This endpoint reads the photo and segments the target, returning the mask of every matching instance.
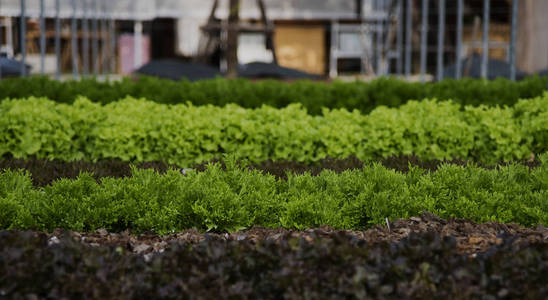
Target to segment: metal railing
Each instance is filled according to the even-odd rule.
[[[429,65],[429,35],[432,30],[429,26],[431,15],[437,14],[437,33],[435,78],[440,81],[445,75],[447,27],[446,17],[448,13],[446,7],[447,3],[456,4],[455,63],[455,78],[460,78],[464,75],[462,71],[463,63],[463,30],[464,0],[369,0],[374,2],[372,13],[362,16],[362,24],[356,25],[340,24],[336,21],[332,22],[329,75],[337,76],[337,59],[357,56],[366,62],[362,64],[362,73],[371,70],[376,75],[399,75],[408,78],[413,75],[413,52],[419,52],[419,67],[418,74],[421,81],[425,81]],[[74,78],[113,71],[116,67],[115,54],[115,20],[106,10],[106,0],[71,0],[72,7],[70,40],[72,52],[72,74]],[[502,47],[507,50],[508,62],[510,66],[509,79],[516,80],[516,52],[518,0],[511,0],[510,39],[507,47],[489,40],[489,22],[491,15],[490,0],[484,0],[482,12],[482,35],[480,48],[482,52],[481,57],[481,77],[489,78],[489,47]],[[19,0],[21,12],[19,26],[20,35],[21,75],[26,76],[27,47],[26,43],[27,25],[26,0]],[[55,0],[55,34],[54,39],[56,63],[55,77],[59,79],[61,75],[61,23],[63,19],[60,15],[60,0]],[[355,32],[363,37],[360,41],[362,47],[359,53],[345,51],[339,48],[339,36],[345,32]],[[46,41],[46,22],[44,14],[44,0],[40,0],[40,35],[39,39],[40,51],[40,73],[45,74]],[[142,21],[135,20],[135,64],[140,60],[140,37],[142,33]],[[413,15],[419,16],[420,26],[416,31],[420,36],[420,43],[413,43]],[[78,39],[80,22],[83,38],[80,50]],[[429,11],[430,5],[434,1],[438,4],[437,11]],[[100,53],[98,36],[101,35],[103,46]],[[478,42],[472,41],[466,45],[476,47]],[[78,69],[82,59],[82,69]],[[395,68],[390,64],[395,60]],[[415,4],[421,8],[416,9]]]
[[[370,15],[362,15],[362,24],[352,25],[332,23],[331,36],[330,72],[331,77],[338,76],[336,59],[349,57],[341,54],[341,49],[337,48],[338,36],[341,32],[348,32],[353,30],[356,34],[369,34],[364,38],[370,40],[374,44],[373,48],[377,49],[373,55],[362,59],[376,60],[376,64],[368,63],[376,66],[373,71],[374,75],[399,75],[408,78],[413,74],[413,52],[419,52],[419,68],[418,73],[420,80],[424,82],[429,69],[433,71],[436,80],[440,80],[447,76],[445,69],[447,49],[446,40],[448,36],[447,24],[447,2],[456,6],[456,11],[448,12],[455,15],[455,74],[450,74],[458,79],[463,77],[463,36],[464,0],[387,0],[388,5],[382,7],[387,16],[383,19],[369,18],[380,14],[376,11],[372,11]],[[465,45],[481,49],[480,65],[482,78],[489,78],[489,48],[502,48],[507,50],[508,63],[510,68],[508,77],[512,80],[516,80],[516,41],[518,6],[519,0],[512,0],[510,11],[511,17],[509,42],[491,41],[489,34],[490,18],[492,14],[489,0],[483,0],[481,15],[482,26],[481,31],[481,41],[470,41]],[[437,16],[437,40],[434,46],[429,35],[432,31],[432,16]],[[432,50],[435,46],[436,68],[428,68],[433,65],[428,61]],[[417,16],[420,21],[420,30],[413,31],[413,16]],[[396,28],[396,41],[391,43],[390,39],[391,27]],[[413,32],[420,34],[420,41],[418,45],[413,42]],[[392,69],[389,66],[392,59],[396,59],[396,67]],[[437,4],[437,10],[430,11],[432,2]],[[367,46],[359,50],[365,54],[368,50]],[[417,12],[415,6],[420,6]],[[367,30],[363,31],[364,25]]]
[[[115,51],[116,47],[115,20],[106,10],[106,4],[108,0],[70,0],[72,14],[68,17],[65,15],[61,17],[61,0],[55,0],[54,31],[54,50],[56,62],[55,78],[61,79],[62,59],[61,36],[64,35],[61,28],[63,20],[70,20],[70,42],[72,66],[72,75],[75,79],[81,76],[87,76],[91,73],[97,75],[115,71],[116,67]],[[27,32],[27,0],[20,0],[19,45],[21,57],[20,72],[21,76],[27,76]],[[46,31],[45,0],[39,0],[39,52],[40,60],[39,64],[40,74],[45,74],[45,63],[48,32]],[[102,46],[99,47],[99,35],[102,40]],[[79,49],[79,39],[81,39],[82,49]],[[93,65],[93,69],[90,73],[90,61]],[[81,60],[82,69],[78,68]],[[90,38],[91,40],[91,57],[90,53]],[[2,76],[0,67],[0,81]],[[88,24],[91,23],[91,32]],[[113,51],[108,53],[109,48]],[[100,48],[102,53],[98,53]]]

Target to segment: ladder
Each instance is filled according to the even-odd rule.
[[[267,18],[266,7],[263,0],[256,0],[261,16],[261,24],[245,22],[239,19],[237,23],[230,25],[228,20],[218,20],[215,15],[219,5],[219,0],[215,0],[210,13],[207,23],[201,27],[202,34],[200,38],[198,54],[195,59],[198,62],[205,63],[219,46],[225,53],[230,46],[228,40],[228,33],[229,29],[235,29],[238,33],[245,32],[249,33],[254,32],[264,33],[265,36],[266,48],[272,52],[273,61],[276,65],[277,61],[273,38],[274,30],[274,25],[272,21]],[[221,63],[221,71],[226,71],[226,54]]]

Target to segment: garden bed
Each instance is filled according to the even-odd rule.
[[[190,168],[181,168],[161,162],[151,162],[133,163],[116,160],[103,160],[95,162],[83,161],[75,161],[69,162],[54,160],[41,159],[34,157],[24,159],[6,158],[0,160],[0,170],[8,169],[15,170],[21,169],[29,172],[34,186],[46,186],[60,179],[75,179],[83,172],[90,173],[98,182],[105,177],[119,178],[130,177],[132,173],[131,169],[132,165],[140,169],[152,169],[163,175],[168,169],[173,168],[184,174],[192,172],[204,172],[209,164],[221,163],[224,170],[226,166],[224,161],[215,159],[205,163],[196,164]],[[447,164],[461,166],[475,166],[491,170],[512,164],[517,164],[525,166],[531,169],[539,167],[541,163],[538,157],[532,157],[528,160],[509,162],[498,162],[493,165],[486,165],[472,161],[467,161],[458,159],[448,160],[423,160],[415,156],[400,155],[384,158],[372,161],[363,162],[354,156],[340,159],[332,158],[325,158],[313,164],[309,164],[295,161],[277,161],[269,160],[258,163],[246,165],[244,161],[237,163],[250,170],[259,170],[264,174],[270,174],[279,179],[287,180],[288,174],[303,174],[308,173],[314,176],[328,170],[340,173],[346,171],[363,169],[367,165],[378,163],[389,169],[404,173],[408,173],[411,167],[419,168],[429,171],[435,171],[442,166]]]
[[[70,233],[0,232],[0,296],[10,298],[101,298],[132,299],[136,298],[233,299],[370,299],[414,299],[437,298],[466,299],[545,299],[548,294],[545,275],[548,270],[548,246],[545,228],[530,230],[511,225],[493,223],[480,225],[461,220],[440,220],[432,216],[424,215],[420,218],[391,223],[391,229],[379,228],[363,232],[339,232],[326,228],[296,232],[292,231],[255,229],[230,235],[203,235],[191,230],[170,238],[148,235],[134,236],[127,234],[115,235],[102,231],[92,234]]]
[[[30,175],[20,170],[7,170],[0,173],[0,229],[35,229],[52,230],[58,227],[78,231],[92,231],[101,228],[117,231],[130,229],[142,232],[151,231],[158,233],[178,232],[195,227],[205,231],[230,232],[255,226],[303,229],[325,225],[343,229],[362,229],[394,219],[416,216],[424,210],[445,217],[469,218],[477,222],[493,221],[517,223],[524,226],[534,226],[548,223],[548,213],[546,206],[548,163],[544,154],[539,167],[531,169],[516,163],[490,170],[474,166],[443,165],[432,173],[415,167],[405,174],[388,169],[379,164],[365,165],[359,170],[355,169],[339,173],[327,170],[315,176],[307,173],[301,175],[289,174],[287,180],[280,180],[269,174],[239,166],[235,160],[227,160],[225,168],[218,164],[211,164],[202,172],[189,172],[185,174],[172,168],[162,175],[153,170],[133,168],[130,177],[117,178],[103,177],[99,182],[90,174],[82,173],[75,179],[60,179],[44,187],[33,186]]]
[[[192,83],[164,81],[145,77],[111,84],[90,80],[57,82],[41,77],[0,81],[0,276],[0,298],[19,299],[63,298],[124,299],[147,298],[235,299],[547,299],[548,249],[548,101],[546,78],[532,77],[522,81],[447,80],[422,85],[383,77],[370,83],[321,83],[302,81],[291,83],[218,79]]]
[[[274,229],[259,227],[254,227],[248,230],[226,233],[205,233],[196,229],[185,230],[176,234],[160,235],[152,233],[133,234],[129,231],[117,232],[109,232],[103,228],[93,232],[79,232],[57,229],[50,233],[35,232],[36,236],[45,234],[50,244],[61,243],[69,237],[89,247],[105,246],[120,247],[127,253],[146,255],[149,259],[151,254],[163,252],[172,243],[181,243],[198,244],[207,240],[232,241],[247,241],[251,243],[270,241],[281,243],[290,238],[304,239],[310,241],[316,238],[331,239],[342,234],[350,237],[355,240],[364,241],[370,244],[385,242],[397,242],[413,234],[433,233],[443,237],[455,237],[457,253],[471,255],[484,252],[491,247],[500,244],[504,238],[513,238],[515,243],[548,244],[548,228],[541,225],[534,228],[527,228],[514,224],[508,224],[493,222],[478,224],[466,219],[442,219],[429,213],[422,213],[422,216],[405,219],[399,219],[364,231],[338,230],[330,227],[312,228],[300,231],[283,228]]]

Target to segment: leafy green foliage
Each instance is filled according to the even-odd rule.
[[[142,99],[129,98],[102,106],[80,97],[73,105],[59,104],[40,98],[4,101],[0,103],[0,155],[9,154],[18,159],[30,156],[68,161],[116,159],[135,162],[160,161],[182,167],[187,167],[229,154],[256,163],[269,159],[313,163],[327,157],[342,158],[354,155],[365,161],[395,155],[415,155],[422,159],[469,159],[488,164],[503,161],[527,159],[532,155],[548,151],[548,129],[547,125],[548,93],[542,97],[521,101],[513,108],[462,107],[450,101],[439,102],[434,100],[412,101],[398,108],[379,107],[367,115],[342,109],[332,110],[324,109],[321,116],[311,116],[300,105],[294,104],[280,110],[267,106],[256,109],[247,109],[231,104],[224,107],[183,105],[162,105]]]
[[[99,184],[88,174],[83,173],[76,179],[61,179],[44,188],[33,188],[28,173],[9,171],[0,173],[0,201],[2,221],[0,228],[33,228],[51,230],[58,227],[74,230],[94,230],[101,228],[117,231],[129,229],[139,232],[150,231],[166,233],[195,227],[207,231],[233,231],[258,225],[271,228],[282,227],[302,229],[324,225],[345,229],[361,229],[385,222],[385,218],[394,219],[419,215],[424,210],[445,218],[454,217],[471,219],[477,222],[497,221],[517,223],[526,226],[548,223],[548,155],[542,155],[540,167],[531,169],[515,163],[492,170],[471,166],[444,165],[433,173],[414,167],[406,174],[388,169],[377,163],[364,166],[361,170],[348,170],[339,174],[332,171],[325,171],[317,176],[288,174],[288,180],[278,180],[257,170],[237,167],[232,157],[227,160],[226,170],[222,170],[219,164],[211,165],[203,172],[191,172],[185,176],[175,169],[159,175],[155,170],[133,168],[131,178],[103,178]]]
[[[84,96],[95,102],[107,104],[129,96],[148,99],[162,104],[180,104],[188,102],[198,106],[211,104],[221,106],[231,103],[247,108],[259,108],[263,105],[281,108],[293,103],[299,103],[310,113],[316,115],[321,114],[322,108],[358,110],[366,114],[379,106],[398,107],[411,100],[430,99],[435,98],[443,100],[451,99],[460,105],[507,105],[512,106],[520,99],[534,98],[541,95],[546,90],[547,78],[534,76],[518,82],[514,82],[501,78],[489,81],[467,78],[460,80],[447,79],[437,83],[412,83],[394,78],[381,78],[368,82],[347,82],[335,81],[331,83],[315,82],[301,80],[293,83],[288,83],[271,80],[255,82],[243,79],[229,80],[220,78],[213,80],[204,80],[192,83],[185,80],[177,82],[149,77],[141,77],[136,80],[126,78],[118,82],[100,82],[94,79],[60,82],[43,77],[15,78],[4,79],[0,83],[0,99],[9,98],[45,97],[63,103],[72,103],[80,96]]]
[[[25,159],[6,158],[0,160],[0,169],[9,169],[14,170],[23,169],[29,172],[34,186],[46,186],[59,179],[66,178],[76,179],[83,172],[87,172],[98,182],[105,177],[130,177],[132,173],[132,166],[142,169],[153,169],[163,174],[172,167],[186,173],[192,171],[200,172],[205,171],[210,163],[220,163],[223,169],[226,164],[223,160],[218,160],[194,165],[190,168],[183,169],[160,162],[145,162],[138,164],[116,160],[102,160],[97,162],[81,161],[83,160],[69,162],[54,160],[40,159],[33,157]],[[237,161],[239,165],[258,170],[265,174],[270,174],[279,179],[287,180],[289,173],[301,174],[308,173],[315,176],[326,170],[332,170],[338,173],[348,170],[364,168],[365,163],[353,156],[342,159],[326,158],[312,164],[302,163],[294,161],[274,161],[270,160],[251,164],[244,161]],[[497,166],[507,166],[509,162],[499,162],[495,165],[483,165],[476,162],[461,160],[421,160],[414,156],[393,156],[375,161],[388,168],[408,174],[413,167],[419,167],[427,170],[434,171],[444,164],[452,164],[465,166],[473,164],[484,168],[491,169]],[[540,156],[532,160],[511,161],[532,168],[537,168],[541,163]]]

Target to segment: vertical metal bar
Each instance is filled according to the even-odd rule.
[[[82,50],[83,70],[83,74],[86,78],[87,77],[89,73],[89,42],[88,9],[87,0],[82,0],[83,4],[82,28],[83,32],[82,41]]]
[[[6,22],[6,24],[5,25],[7,34],[6,35],[6,43],[8,47],[9,54],[13,55],[13,44],[12,25],[12,21],[11,17],[9,17],[5,20]]]
[[[101,3],[101,23],[100,21],[101,31],[102,50],[101,61],[102,71],[103,75],[106,75],[108,70],[107,69],[107,54],[108,56],[107,40],[108,36],[107,35],[107,30],[106,9],[106,4],[105,0],[102,0]]]
[[[338,33],[338,24],[336,21],[332,21],[331,24],[331,39],[330,44],[331,42],[330,56],[329,73],[331,78],[333,78],[337,76],[337,61],[338,41],[337,37]]]
[[[93,69],[93,73],[96,77],[99,72],[98,50],[98,37],[97,39],[98,31],[98,21],[97,2],[93,0],[93,9],[92,7],[93,14],[91,23],[92,27],[92,41],[91,39],[92,47],[92,53]]]
[[[406,21],[406,35],[405,58],[405,75],[408,79],[411,73],[411,69],[412,35],[412,1],[414,0],[407,0]]]
[[[382,6],[383,11],[386,15],[386,21],[382,21],[381,32],[381,37],[383,37],[383,44],[382,53],[381,57],[382,75],[388,75],[390,71],[391,67],[391,39],[393,38],[390,27],[391,18],[390,17],[390,13],[392,5],[392,0],[387,0],[383,2],[383,8]],[[384,34],[386,30],[386,35]]]
[[[512,81],[516,81],[516,61],[515,56],[517,33],[517,24],[518,4],[518,0],[513,0],[512,4],[511,27],[511,37],[509,53],[510,74],[510,78]]]
[[[60,0],[56,0],[55,5],[56,14],[55,21],[55,42],[56,64],[56,79],[58,80],[60,79],[61,71],[61,64],[60,33],[61,29],[60,20]]]
[[[382,67],[383,43],[383,22],[384,21],[380,20],[376,22],[376,59],[376,74],[377,76],[382,75],[384,75],[384,71]]]
[[[40,72],[42,76],[45,72],[45,68],[46,36],[46,27],[44,14],[45,12],[44,4],[44,0],[40,0]]]
[[[444,63],[443,59],[444,53],[444,44],[445,22],[445,7],[446,3],[445,0],[439,0],[438,31],[437,59],[437,81],[441,81],[444,76],[443,71]]]
[[[221,21],[221,25],[220,36],[222,46],[227,44],[228,36],[228,19],[227,21],[226,19]],[[228,69],[228,64],[226,54],[226,47],[223,47],[223,50],[221,56],[219,65],[221,73],[226,73]]]
[[[398,21],[398,26],[396,40],[396,49],[397,53],[396,68],[396,73],[399,75],[403,74],[402,73],[402,60],[403,56],[402,52],[403,38],[403,0],[398,0],[397,6],[398,12],[397,17]]]
[[[139,68],[142,64],[142,35],[143,25],[141,20],[137,20],[135,21],[134,22],[134,69],[135,69]]]
[[[78,32],[77,23],[76,12],[77,14],[76,0],[72,0],[72,14],[71,18],[72,18],[71,30],[72,62],[73,78],[76,79],[78,78],[78,72],[79,74],[78,67]]]
[[[360,56],[360,74],[363,75],[367,73],[367,67],[366,62],[367,64],[366,46],[364,42],[361,43],[362,50]],[[360,39],[364,39],[366,35],[365,30],[365,24],[362,22],[360,25],[360,30],[359,35],[360,33]]]
[[[420,78],[421,82],[425,82],[425,76],[427,60],[427,45],[428,23],[428,0],[422,0],[422,15],[421,42],[420,65]]]
[[[237,76],[238,56],[237,58],[238,38],[238,34],[239,32],[237,28],[240,21],[240,10],[241,0],[229,0],[228,22],[227,35],[227,40],[226,47],[225,56],[227,60],[227,69],[226,78],[234,78]]]
[[[489,20],[490,12],[490,0],[484,0],[483,26],[482,39],[482,49],[481,72],[481,77],[485,79],[488,78],[488,58],[489,44],[488,46],[489,38],[489,26],[490,18]]]
[[[22,58],[21,69],[21,76],[24,77],[27,75],[26,72],[26,18],[26,4],[25,0],[20,0],[21,9],[20,24],[20,42]]]
[[[273,24],[272,23],[268,18],[266,12],[266,8],[263,0],[257,0],[256,2],[259,8],[261,14],[261,18],[262,22],[265,27],[264,33],[265,35],[266,45],[265,45],[267,49],[271,51],[272,55],[272,60],[275,65],[278,65],[278,61],[277,54],[275,50],[274,42],[273,38],[273,34],[272,30],[268,30],[273,28]]]
[[[103,22],[104,18],[104,14],[103,1],[101,0],[94,0],[97,1],[99,6],[98,11],[98,41],[99,49],[98,47],[99,54],[98,52],[99,58],[98,56],[99,64],[99,74],[102,74],[104,71],[104,49],[105,45],[104,38],[104,26]]]
[[[463,0],[458,0],[457,7],[457,21],[456,44],[456,71],[455,78],[459,80],[462,76],[462,63],[461,59],[462,51],[462,42],[463,20]]]
[[[110,26],[110,34],[111,44],[110,42],[111,47],[110,50],[111,50],[110,71],[111,73],[115,73],[117,72],[116,65],[117,67],[116,58],[116,36],[115,21],[113,17],[111,15]]]

